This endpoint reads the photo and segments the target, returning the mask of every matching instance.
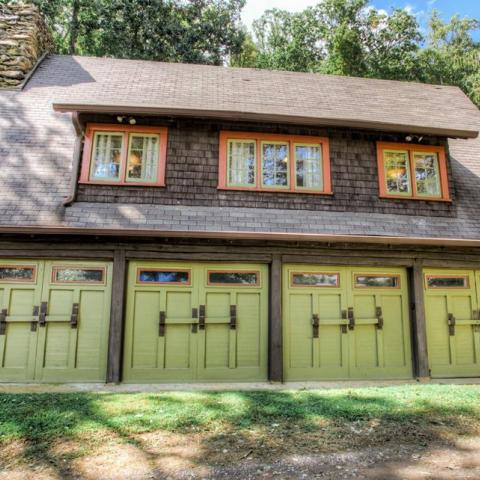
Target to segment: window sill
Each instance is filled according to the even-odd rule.
[[[426,197],[421,197],[415,196],[417,197],[409,196],[411,197],[406,196],[394,195],[380,195],[379,198],[383,200],[391,200],[416,201],[438,202],[441,203],[453,203],[453,201],[449,198]]]
[[[292,190],[285,188],[261,188],[239,187],[233,187],[217,186],[217,190],[228,191],[239,191],[259,193],[275,193],[300,194],[316,195],[329,196],[333,196],[333,192],[329,192],[323,191],[323,192],[312,190],[304,189],[306,190]]]
[[[86,181],[80,180],[77,184],[86,185],[94,185],[107,186],[130,187],[157,187],[164,188],[166,185],[163,183],[156,183],[134,182],[122,182],[100,181]]]

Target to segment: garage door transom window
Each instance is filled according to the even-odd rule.
[[[469,280],[468,275],[451,275],[447,276],[437,275],[425,275],[425,283],[426,287],[430,289],[439,288],[446,288],[469,289]]]
[[[392,275],[384,274],[386,275],[368,274],[354,274],[354,284],[356,288],[400,288],[400,275]]]
[[[80,268],[72,266],[54,266],[52,269],[52,283],[58,284],[71,283],[105,284],[105,267],[91,268]]]
[[[143,269],[139,268],[137,271],[137,283],[144,284],[154,284],[177,285],[191,285],[191,270],[185,269],[172,270],[170,269]]]
[[[208,272],[208,285],[213,286],[231,285],[244,286],[260,286],[260,272],[256,271],[234,271],[226,270],[222,271],[214,270],[216,271],[210,270]]]
[[[335,272],[291,272],[291,279],[290,283],[292,287],[332,287],[336,288],[340,286],[340,274]]]
[[[36,279],[36,267],[32,265],[19,266],[5,265],[0,265],[0,282],[5,283],[5,282],[26,283],[35,283]]]

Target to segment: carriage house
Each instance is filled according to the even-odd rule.
[[[38,54],[22,82],[8,81],[0,91],[0,382],[110,382],[299,381],[337,379],[399,379],[480,376],[480,112],[457,87],[308,74],[153,62]]]

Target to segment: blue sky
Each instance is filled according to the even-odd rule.
[[[423,24],[428,17],[429,13],[434,8],[440,11],[444,19],[448,19],[455,14],[462,16],[467,16],[480,19],[480,0],[371,0],[370,4],[379,9],[384,9],[388,12],[393,8],[406,8],[416,14],[420,24]],[[258,18],[266,9],[277,8],[293,11],[299,11],[309,6],[319,3],[319,0],[247,0],[246,6],[243,13],[242,18],[245,24],[249,27],[254,19]]]

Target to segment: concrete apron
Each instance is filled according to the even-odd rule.
[[[10,383],[0,384],[0,393],[76,393],[80,392],[93,393],[141,393],[177,391],[181,392],[202,391],[279,391],[345,389],[375,387],[385,387],[409,385],[415,385],[421,383],[453,385],[480,385],[480,377],[475,378],[455,378],[430,380],[429,382],[412,380],[372,381],[350,381],[304,382],[272,383],[268,382],[236,383],[203,383],[181,384],[113,384],[84,383],[62,384],[26,384]]]

